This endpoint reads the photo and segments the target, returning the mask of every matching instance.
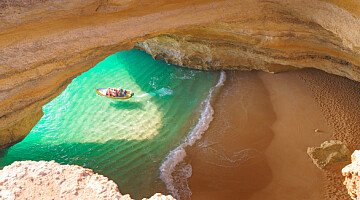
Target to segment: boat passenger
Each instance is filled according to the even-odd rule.
[[[117,90],[118,94],[117,92],[117,97],[121,97],[121,89],[120,86]]]
[[[109,87],[108,87],[106,92],[106,96],[111,96],[111,91]]]
[[[112,88],[112,92],[111,93],[113,97],[116,97],[117,95],[116,89]]]
[[[120,95],[118,96],[123,97],[124,96],[123,89],[120,88]]]
[[[124,95],[126,98],[127,93],[126,89],[125,91],[124,89]]]

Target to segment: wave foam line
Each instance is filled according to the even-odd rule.
[[[174,184],[174,178],[172,175],[177,165],[186,158],[186,154],[185,147],[194,145],[197,140],[201,139],[202,135],[208,128],[213,118],[214,111],[211,105],[211,101],[213,97],[215,92],[223,85],[226,79],[226,74],[223,70],[220,75],[219,79],[216,85],[210,89],[209,93],[207,97],[203,103],[203,109],[200,116],[199,120],[195,127],[190,131],[185,141],[176,148],[169,153],[165,160],[160,167],[160,178],[165,184],[168,190],[176,199],[180,199],[179,191]]]

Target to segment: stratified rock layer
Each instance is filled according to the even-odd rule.
[[[141,1],[135,0],[124,1],[82,0],[6,0],[0,2],[0,148],[23,139],[42,116],[41,107],[59,94],[74,77],[87,70],[109,55],[120,50],[131,48],[135,42],[146,41],[137,45],[157,58],[163,58],[169,62],[184,66],[202,69],[237,69],[246,70],[257,69],[272,72],[276,72],[299,68],[312,67],[360,81],[360,19],[360,1],[320,0],[241,0],[214,1],[206,0],[182,1],[178,0]]]
[[[187,27],[169,34],[165,34],[137,43],[135,46],[140,49],[144,50],[156,59],[163,59],[170,63],[182,66],[200,69],[228,69],[251,70],[260,70],[270,72],[278,72],[310,67],[320,69],[324,71],[360,81],[360,52],[356,50],[353,43],[347,43],[332,32],[323,28],[321,24],[314,23],[294,11],[289,13],[285,8],[280,8],[278,4],[268,4],[263,9],[268,10],[265,17],[258,13],[253,13],[245,22],[243,18],[238,18],[228,22],[211,23],[205,26],[195,26]],[[360,31],[356,33],[360,38]],[[285,12],[281,14],[276,12]]]
[[[48,162],[44,161],[34,162],[36,161],[20,161],[6,167],[0,171],[0,199],[8,200],[23,199],[66,199],[111,200],[131,200],[130,196],[120,194],[118,187],[114,182],[103,176],[95,173],[90,169],[88,169],[74,165],[61,165],[53,161]],[[165,196],[158,193],[149,199],[152,200],[175,200],[170,196]]]
[[[348,165],[342,169],[342,173],[345,178],[344,184],[348,190],[348,193],[352,199],[356,200],[360,198],[360,154],[360,150],[355,150],[351,157],[352,163]]]
[[[309,147],[307,150],[308,155],[312,158],[313,162],[318,168],[323,169],[330,166],[340,162],[345,162],[350,160],[350,152],[343,142],[335,140],[329,140],[331,141],[326,141],[321,144],[320,147]]]

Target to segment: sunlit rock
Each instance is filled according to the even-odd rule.
[[[36,161],[17,161],[0,171],[0,199],[12,200],[19,199],[81,199],[104,200],[131,200],[132,198],[128,195],[123,195],[119,192],[118,187],[113,181],[101,175],[94,173],[91,169],[87,169],[76,165],[61,165],[53,161],[48,162],[44,161],[34,162]],[[154,200],[173,200],[172,196],[165,196],[158,193],[149,199]]]
[[[351,160],[353,162],[342,169],[342,173],[345,178],[344,184],[348,190],[348,193],[352,199],[356,200],[360,198],[360,175],[359,177],[360,171],[360,152],[359,150],[355,150],[351,157]]]
[[[332,165],[336,163],[349,161],[350,159],[350,152],[343,142],[335,140],[329,140],[331,141],[326,141],[321,144],[320,147],[308,147],[307,151],[308,155],[312,158],[313,162],[318,168],[323,169]]]
[[[42,116],[41,107],[61,93],[71,80],[109,55],[118,51],[131,48],[138,42],[138,47],[144,49],[158,59],[164,59],[174,64],[201,69],[218,69],[261,70],[271,72],[279,72],[292,69],[312,67],[355,80],[360,82],[360,38],[359,1],[281,0],[268,1],[258,0],[198,1],[160,1],[114,0],[109,1],[95,0],[84,1],[80,0],[36,0],[32,1],[20,0],[16,1],[6,0],[0,2],[0,148],[21,141]]]

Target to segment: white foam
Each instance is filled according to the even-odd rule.
[[[195,142],[201,138],[204,132],[208,129],[209,125],[213,118],[214,111],[211,105],[211,100],[215,93],[224,83],[226,79],[226,75],[224,71],[222,71],[219,79],[216,85],[212,88],[211,88],[207,97],[203,103],[203,109],[200,116],[199,120],[195,127],[190,131],[185,141],[176,148],[169,153],[165,160],[160,167],[160,177],[165,184],[168,190],[176,199],[180,199],[179,190],[181,188],[177,188],[174,184],[174,178],[172,175],[177,165],[186,158],[186,153],[185,149],[187,146],[191,146],[195,144]],[[189,174],[187,178],[191,176],[191,171],[189,171]]]
[[[173,90],[169,88],[164,87],[156,91],[155,92],[155,93],[162,97],[163,96],[168,96],[173,94]]]
[[[151,97],[156,96],[164,97],[165,96],[169,96],[173,94],[173,90],[169,88],[165,87],[162,88],[157,90],[153,92],[140,94],[141,95],[136,95],[135,98]]]
[[[146,93],[142,93],[144,94],[136,95],[135,98],[140,98],[149,96],[151,94]]]

